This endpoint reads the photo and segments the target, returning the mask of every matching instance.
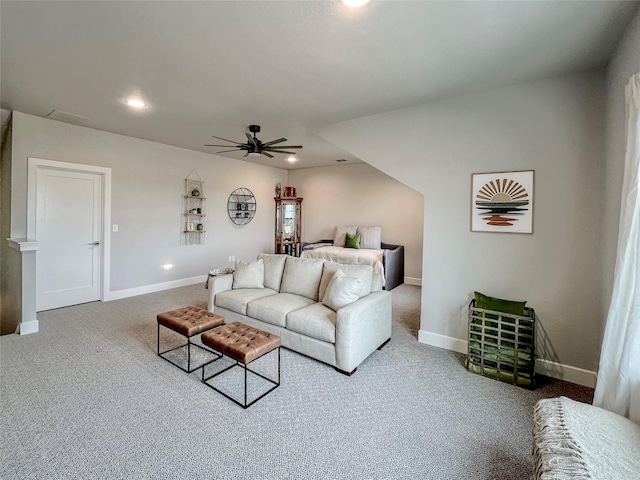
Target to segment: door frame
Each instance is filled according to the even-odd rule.
[[[101,273],[100,284],[100,301],[104,301],[110,290],[110,257],[111,193],[111,168],[75,163],[65,162],[29,157],[28,162],[27,189],[27,238],[34,240],[36,233],[37,199],[37,174],[40,169],[97,174],[101,176],[103,193],[101,209],[102,219],[101,243],[100,262]]]

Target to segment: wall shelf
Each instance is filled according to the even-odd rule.
[[[234,190],[229,197],[227,205],[228,215],[230,219],[234,224],[242,226],[248,224],[255,216],[257,205],[255,197],[249,189],[245,188],[239,188]]]
[[[204,234],[206,231],[204,223],[206,198],[204,195],[204,183],[196,171],[194,169],[185,179],[185,188],[183,198],[183,235],[184,243],[188,245],[200,244],[204,243]]]

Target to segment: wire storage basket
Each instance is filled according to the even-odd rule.
[[[477,308],[475,298],[469,305],[468,328],[469,326],[468,352],[466,364],[468,370],[475,373],[519,386],[531,389],[535,388],[535,313],[533,309],[525,307],[523,316],[507,313]]]

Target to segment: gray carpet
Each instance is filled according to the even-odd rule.
[[[249,478],[272,479],[528,479],[532,468],[532,410],[537,399],[562,395],[590,403],[593,390],[545,378],[536,390],[530,391],[466,372],[462,355],[418,343],[420,288],[404,285],[394,289],[394,324],[392,341],[363,362],[352,377],[345,377],[326,365],[283,348],[281,386],[245,411],[200,382],[199,372],[187,374],[156,356],[156,313],[191,304],[204,306],[206,295],[201,284],[107,303],[93,303],[40,313],[40,333],[25,336],[9,335],[0,337],[1,425],[0,477],[4,479],[118,478],[235,479]],[[265,360],[265,372],[275,365]],[[167,343],[175,337],[162,334]]]

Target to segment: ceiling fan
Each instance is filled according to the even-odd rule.
[[[215,153],[223,153],[235,151],[246,151],[244,157],[258,157],[262,155],[273,159],[273,155],[269,152],[295,155],[296,152],[287,151],[282,149],[299,149],[304,148],[300,145],[287,146],[277,145],[288,140],[285,138],[281,138],[267,142],[262,142],[256,138],[256,133],[260,132],[260,125],[249,125],[249,130],[253,135],[245,131],[248,141],[245,143],[238,142],[215,136],[212,137],[235,144],[235,148],[228,150],[220,151]],[[205,146],[225,147],[229,147],[232,145],[227,145],[205,144]]]

